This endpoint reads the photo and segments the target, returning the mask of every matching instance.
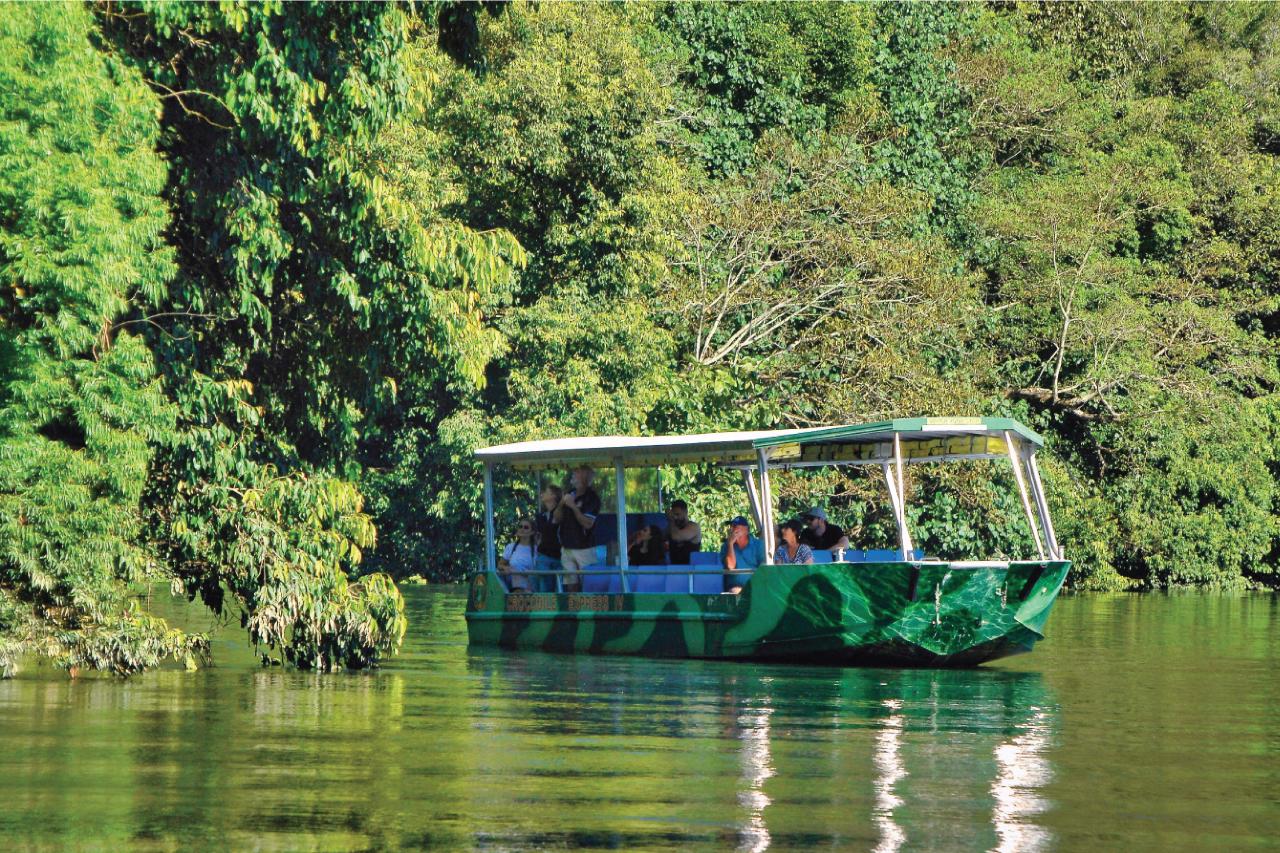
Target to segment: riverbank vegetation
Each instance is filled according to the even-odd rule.
[[[657,433],[853,422],[916,414],[1010,414],[1047,436],[1046,478],[1078,588],[1277,585],[1277,349],[1280,277],[1280,10],[1267,4],[1155,5],[1128,4],[852,5],[839,4],[137,5],[105,3],[0,7],[0,597],[0,670],[26,655],[127,674],[170,657],[198,664],[205,641],[172,629],[131,597],[138,584],[163,582],[244,623],[264,656],[318,669],[368,665],[398,647],[406,622],[393,577],[459,578],[472,564],[483,530],[473,448],[496,441],[603,432]],[[958,555],[1014,549],[1022,530],[981,479],[921,477],[913,484],[922,546]],[[858,479],[821,481],[834,516],[870,538],[886,527],[887,514]],[[672,472],[709,520],[725,507],[714,472]],[[781,483],[784,503],[815,484]]]

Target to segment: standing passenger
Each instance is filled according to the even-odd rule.
[[[667,513],[669,524],[668,532],[670,563],[674,565],[688,565],[691,553],[701,550],[702,533],[698,524],[689,520],[687,504],[684,500],[676,500],[671,503]]]
[[[542,491],[540,496],[541,506],[535,520],[538,537],[537,557],[534,568],[540,572],[555,571],[561,568],[561,546],[555,516],[555,511],[562,496],[562,490],[557,486],[548,484]],[[554,575],[536,575],[534,579],[535,590],[546,592],[554,592],[556,588]]]
[[[742,516],[737,516],[729,522],[729,534],[721,550],[722,565],[729,571],[725,578],[726,591],[735,594],[740,593],[743,586],[752,575],[744,572],[735,573],[735,570],[756,568],[765,562],[765,551],[762,541],[750,535],[748,520]]]
[[[596,561],[595,540],[593,529],[602,504],[600,498],[591,485],[594,473],[590,467],[581,466],[572,471],[571,490],[563,495],[554,512],[554,519],[558,526],[559,540],[562,549],[561,560],[564,573],[564,590],[576,593],[580,588],[580,571]]]

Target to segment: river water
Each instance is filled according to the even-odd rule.
[[[223,629],[214,643],[219,666],[198,672],[162,671],[123,681],[32,671],[0,684],[0,850],[306,850],[606,848],[610,849],[1084,850],[1241,850],[1280,847],[1280,598],[1264,594],[1066,596],[1056,604],[1044,642],[1031,654],[971,671],[849,669],[560,656],[467,649],[460,589],[406,589],[411,626],[404,653],[376,673],[321,676],[257,667],[237,631]]]

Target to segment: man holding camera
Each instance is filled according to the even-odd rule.
[[[563,494],[553,513],[553,519],[558,526],[559,540],[561,547],[561,564],[564,572],[563,587],[566,592],[578,592],[581,587],[581,570],[596,562],[594,527],[601,508],[601,498],[591,486],[594,472],[590,467],[582,466],[574,470],[571,477],[571,489]]]

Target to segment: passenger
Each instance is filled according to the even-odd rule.
[[[741,592],[742,586],[751,578],[751,573],[735,572],[735,570],[756,568],[765,562],[765,551],[763,543],[758,539],[750,535],[748,520],[742,516],[737,516],[729,522],[729,533],[721,550],[722,565],[728,572],[725,577],[725,587],[727,592],[736,594]]]
[[[796,564],[813,564],[814,560],[811,547],[799,541],[805,527],[798,519],[791,519],[783,524],[780,528],[780,534],[781,542],[775,553],[774,563],[779,565]]]
[[[684,500],[674,500],[668,508],[667,515],[669,521],[668,544],[669,557],[671,565],[688,565],[691,553],[701,551],[702,533],[698,524],[689,520],[687,504]]]
[[[664,537],[662,529],[657,525],[643,525],[633,537],[628,549],[628,563],[632,566],[651,565],[663,565],[666,561]]]
[[[558,527],[562,568],[565,573],[563,587],[565,591],[578,592],[581,585],[580,570],[596,562],[595,541],[593,530],[601,505],[600,497],[591,486],[594,472],[590,467],[582,466],[572,471],[571,482],[572,488],[561,497],[554,512],[554,519]]]
[[[814,506],[803,516],[808,526],[800,538],[802,542],[814,550],[824,550],[833,551],[839,549],[850,549],[850,544],[845,533],[840,527],[828,523],[827,514],[819,507]]]
[[[515,539],[507,544],[497,564],[500,573],[506,576],[509,589],[513,592],[531,592],[530,577],[527,573],[533,570],[535,563],[535,547],[534,540],[536,535],[533,520],[525,518],[517,524]]]
[[[540,496],[541,506],[535,520],[537,536],[537,555],[534,568],[540,572],[558,571],[561,567],[561,548],[555,516],[555,511],[563,494],[561,489],[557,486],[549,484],[542,491]],[[554,592],[556,588],[554,575],[534,575],[534,588],[542,592]]]

